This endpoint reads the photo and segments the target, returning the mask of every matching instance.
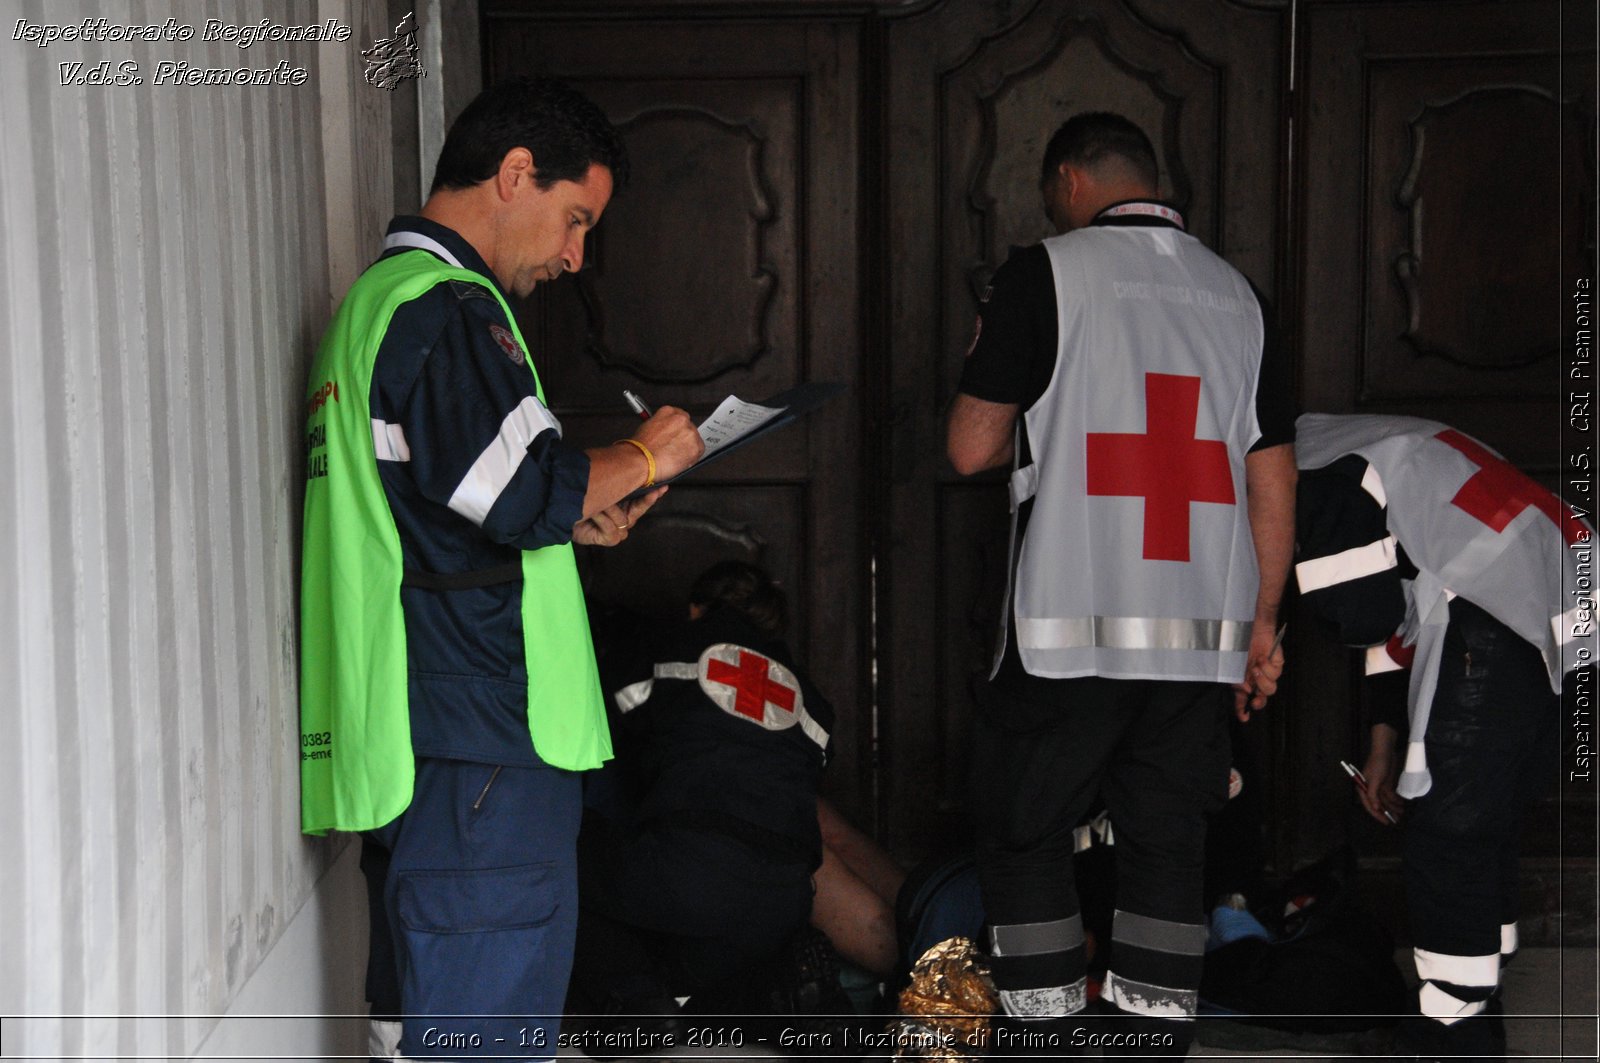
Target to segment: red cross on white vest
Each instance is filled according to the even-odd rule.
[[[734,707],[735,711],[758,722],[765,719],[765,706],[769,702],[788,712],[794,712],[795,691],[769,678],[769,660],[757,654],[740,649],[738,668],[714,658],[706,662],[706,676],[709,681],[732,687],[736,692]]]
[[[1556,497],[1518,469],[1500,459],[1472,439],[1452,428],[1437,433],[1436,438],[1462,454],[1480,468],[1460,487],[1451,503],[1497,532],[1501,532],[1530,505],[1543,513],[1557,524],[1569,546],[1580,541],[1583,525]]]
[[[1190,558],[1190,505],[1196,501],[1235,505],[1232,471],[1225,441],[1196,439],[1197,417],[1202,378],[1149,372],[1145,375],[1146,434],[1088,433],[1086,440],[1086,486],[1090,496],[1143,496],[1143,558],[1189,562]]]

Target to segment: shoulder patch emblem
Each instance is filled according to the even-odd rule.
[[[520,365],[524,363],[525,357],[523,350],[513,334],[507,329],[497,324],[490,324],[489,329],[496,342],[513,363]]]
[[[795,726],[804,710],[803,699],[798,680],[787,668],[765,656],[734,644],[720,643],[707,647],[698,660],[698,681],[706,696],[723,711],[773,731],[784,730]]]

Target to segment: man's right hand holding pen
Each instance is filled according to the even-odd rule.
[[[582,520],[574,527],[574,541],[586,545],[614,546],[625,540],[630,529],[668,489],[664,485],[635,498],[627,497],[642,487],[649,487],[678,475],[699,460],[705,446],[692,419],[682,409],[664,405],[648,416],[631,435],[608,446],[587,449],[591,464]]]

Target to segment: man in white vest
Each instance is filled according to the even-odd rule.
[[[1406,669],[1407,713],[1384,713],[1375,721],[1360,796],[1369,815],[1388,826],[1404,820],[1403,869],[1422,1018],[1401,1024],[1400,1043],[1412,1056],[1503,1058],[1506,1040],[1496,998],[1503,966],[1517,949],[1518,859],[1524,812],[1556,776],[1563,675],[1594,662],[1593,530],[1550,493],[1472,437],[1436,422],[1400,416],[1307,414],[1298,421],[1297,457],[1303,472],[1296,572],[1305,608],[1334,627],[1341,642],[1364,647],[1375,693]]]
[[[1260,301],[1247,279],[1185,232],[1180,212],[1157,199],[1158,166],[1148,137],[1122,116],[1090,112],[1066,121],[1046,146],[1041,183],[1045,210],[1059,235],[1015,254],[992,278],[949,420],[948,453],[958,473],[971,474],[1010,464],[1013,520],[1011,580],[996,661],[977,726],[974,771],[982,885],[994,974],[1007,1015],[996,1033],[997,1050],[1046,1055],[1098,1043],[1107,1054],[1184,1055],[1191,1040],[1204,943],[1202,872],[1206,817],[1225,800],[1229,771],[1228,713],[1264,708],[1282,668],[1277,612],[1292,552],[1295,471],[1289,381]],[[1103,998],[1113,1018],[1098,1033],[1078,1021],[1087,997],[1082,921],[1072,878],[1073,827],[1101,796],[1116,827],[1117,905]]]

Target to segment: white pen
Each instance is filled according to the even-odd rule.
[[[630,390],[623,389],[622,394],[632,410],[643,420],[648,420],[652,415],[650,410],[637,395]]]

